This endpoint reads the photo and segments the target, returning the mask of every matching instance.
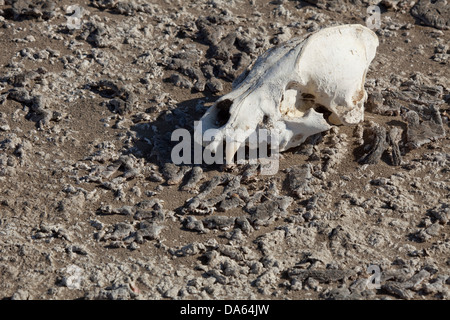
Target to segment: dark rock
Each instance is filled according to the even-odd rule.
[[[190,174],[190,175],[187,182],[181,188],[182,191],[189,191],[191,192],[196,191],[198,182],[203,179],[203,171],[201,167],[197,166],[196,166],[191,169]]]
[[[15,0],[12,4],[12,8],[15,20],[17,20],[24,17],[48,20],[55,16],[55,8],[56,6],[54,1],[44,0]]]
[[[136,220],[140,220],[153,221],[151,222],[158,221],[164,221],[165,217],[164,211],[160,210],[137,210],[133,217]]]
[[[199,92],[201,92],[205,91],[206,85],[206,81],[204,80],[198,80],[194,85],[194,89]]]
[[[258,164],[247,164],[244,168],[243,170],[242,177],[241,181],[244,183],[248,183],[257,179],[258,170],[259,166]]]
[[[172,74],[170,77],[171,82],[176,86],[181,88],[185,88],[189,89],[193,87],[193,85],[191,81],[185,77],[179,74]]]
[[[115,13],[130,16],[134,15],[139,12],[154,14],[154,8],[149,4],[138,4],[134,2],[125,1],[109,0],[91,0],[92,6],[105,10],[105,9]]]
[[[290,205],[292,203],[293,199],[289,197],[280,197],[273,200],[267,200],[255,206],[251,207],[247,209],[251,216],[251,220],[254,225],[267,225],[276,218],[288,215],[286,210]]]
[[[136,233],[136,240],[138,243],[142,243],[143,239],[152,240],[159,239],[161,231],[162,231],[164,227],[151,222],[144,221],[144,222],[139,223],[138,228],[139,228]]]
[[[250,36],[238,35],[237,38],[237,44],[240,49],[245,52],[249,54],[254,53],[256,50],[256,40]]]
[[[300,281],[303,281],[310,277],[315,279],[320,282],[325,283],[334,282],[346,279],[354,274],[355,272],[351,270],[342,270],[328,269],[322,270],[300,269],[295,267],[288,270],[287,275],[292,279],[296,279]]]
[[[403,117],[407,122],[407,144],[412,150],[432,141],[445,137],[445,131],[439,109],[435,104],[428,107],[418,106],[413,107],[416,110],[409,110],[404,113]]]
[[[225,30],[223,26],[217,25],[212,25],[206,18],[202,17],[195,22],[199,31],[198,37],[197,39],[202,41],[209,45],[214,45],[218,44],[223,35]]]
[[[242,199],[240,199],[238,195],[233,195],[221,201],[217,209],[219,211],[224,212],[231,209],[235,208],[244,204]]]
[[[27,90],[23,88],[20,88],[16,89],[11,89],[8,94],[8,98],[12,100],[16,101],[20,103],[29,104],[32,102],[32,98]]]
[[[93,45],[99,48],[105,48],[109,47],[111,43],[109,40],[109,31],[107,27],[100,25],[99,26],[93,27],[92,30],[87,38],[87,41]]]
[[[287,180],[288,187],[292,194],[296,195],[299,199],[314,192],[310,186],[310,182],[312,178],[311,167],[309,164],[305,164],[301,166],[294,166],[286,170],[288,171]]]
[[[394,127],[389,130],[387,137],[387,141],[391,148],[391,159],[392,165],[397,166],[401,165],[402,161],[401,153],[400,150],[399,146],[399,142],[401,139],[401,130],[396,127]]]
[[[237,35],[235,32],[231,32],[233,33],[230,33],[216,45],[213,45],[210,49],[209,56],[216,59],[226,61],[230,59],[232,55],[232,53],[236,39]]]
[[[365,108],[368,112],[380,114],[382,112],[383,108],[384,99],[383,95],[380,91],[376,91],[374,92],[369,94],[368,97],[367,101],[365,104]]]
[[[364,299],[364,296],[359,292],[352,292],[346,287],[340,287],[342,288],[337,288],[321,293],[321,297],[327,300],[357,300]]]
[[[192,216],[188,216],[184,221],[184,227],[189,230],[193,230],[197,231],[201,233],[207,233],[208,231],[204,226],[202,221],[197,220],[196,218]]]
[[[134,228],[131,224],[127,223],[117,223],[114,227],[114,228],[113,232],[109,234],[104,237],[105,240],[122,240],[127,237],[133,232],[134,232]]]
[[[208,89],[209,90],[213,93],[217,93],[223,91],[223,87],[222,83],[219,79],[215,78],[212,78],[207,81],[206,85]]]
[[[413,296],[411,292],[403,287],[399,284],[395,282],[389,282],[387,283],[382,285],[380,288],[388,293],[398,297],[402,299],[408,300],[413,298]]]
[[[438,220],[439,222],[440,223],[444,225],[450,220],[450,206],[447,204],[444,203],[439,206],[429,210],[428,214]]]

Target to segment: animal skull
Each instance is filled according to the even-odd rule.
[[[202,133],[209,129],[217,129],[217,133],[207,147],[214,154],[221,142],[226,138],[231,147],[227,147],[226,162],[231,163],[235,153],[249,135],[259,128],[273,129],[279,138],[279,150],[283,151],[299,145],[305,141],[307,137],[331,128],[320,111],[328,110],[330,114],[328,121],[333,124],[349,125],[358,123],[364,119],[364,106],[367,96],[364,86],[365,78],[369,65],[375,56],[378,40],[374,32],[364,26],[355,24],[329,27],[308,35],[302,39],[293,39],[286,43],[267,51],[257,59],[252,69],[240,75],[233,84],[233,90],[216,101],[200,120]]]

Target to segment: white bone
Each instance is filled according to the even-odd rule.
[[[309,136],[332,128],[321,114],[314,110],[321,106],[325,107],[331,114],[327,120],[333,124],[356,124],[364,120],[364,103],[368,97],[364,87],[365,77],[371,62],[375,56],[379,38],[371,30],[361,25],[343,25],[322,29],[301,39],[294,39],[280,46],[272,48],[259,57],[250,71],[239,76],[233,84],[233,90],[216,101],[201,119],[202,131],[218,129],[215,139],[207,147],[214,152],[222,140],[231,141],[231,145],[226,154],[227,163],[232,160],[233,156],[246,137],[259,128],[273,129],[278,135],[280,152],[299,145]],[[239,135],[232,133],[239,131]]]

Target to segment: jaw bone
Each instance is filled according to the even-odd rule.
[[[375,57],[378,40],[377,36],[369,29],[361,25],[343,25],[323,29],[309,35],[302,39],[294,39],[280,46],[272,48],[258,58],[251,70],[240,75],[233,84],[233,90],[219,99],[204,115],[200,121],[202,133],[209,129],[216,129],[217,134],[207,148],[214,153],[225,138],[230,146],[227,150],[226,159],[229,164],[238,149],[250,134],[260,128],[272,130],[278,137],[279,152],[299,145],[305,141],[308,136],[327,130],[331,127],[320,113],[315,110],[325,109],[330,115],[327,120],[333,124],[353,125],[364,120],[364,103],[368,97],[364,87],[365,77],[371,62]]]

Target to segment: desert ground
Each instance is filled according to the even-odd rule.
[[[49,0],[0,0],[0,299],[66,300],[81,299],[138,300],[275,299],[391,299],[438,300],[450,298],[450,162],[449,137],[450,91],[450,2],[443,0],[396,1],[258,0],[81,0],[76,2]],[[380,9],[380,26],[374,29],[380,43],[364,84],[368,95],[363,122],[353,126],[334,125],[331,129],[308,138],[302,145],[281,153],[278,172],[263,176],[257,164],[240,164],[230,168],[218,165],[175,165],[171,160],[171,132],[182,127],[190,131],[214,101],[232,90],[232,82],[265,51],[296,37],[303,37],[322,28],[345,24],[367,24],[370,5]]]

